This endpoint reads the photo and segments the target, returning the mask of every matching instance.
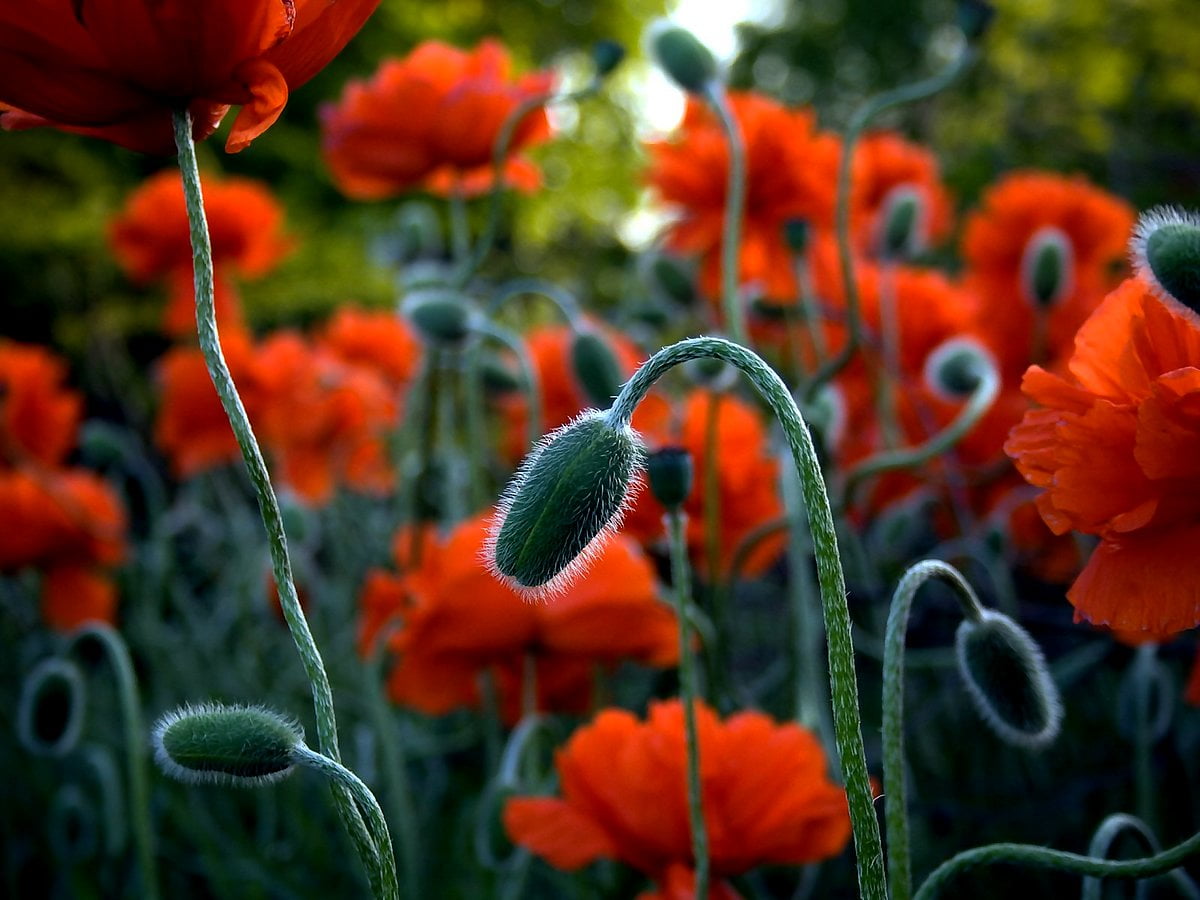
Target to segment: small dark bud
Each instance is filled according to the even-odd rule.
[[[926,359],[924,378],[932,391],[948,401],[957,402],[971,395],[989,373],[995,369],[995,364],[987,350],[974,340],[967,338],[954,338],[944,342],[932,351]]]
[[[517,391],[521,388],[521,382],[519,378],[509,366],[493,352],[488,351],[483,353],[478,369],[485,391],[492,395],[508,394]]]
[[[655,255],[648,269],[648,278],[651,288],[663,298],[683,306],[691,306],[697,301],[697,293],[693,277],[680,261],[673,257],[664,255]]]
[[[977,42],[984,36],[996,14],[996,10],[994,6],[984,0],[959,0],[957,7],[957,17],[958,25],[969,42]]]
[[[652,56],[667,75],[686,91],[698,94],[703,93],[717,76],[717,65],[713,53],[690,32],[669,22],[661,21],[650,28],[649,43]]]
[[[1037,307],[1046,308],[1057,303],[1073,289],[1073,274],[1074,254],[1070,239],[1058,228],[1049,226],[1041,229],[1032,236],[1027,244],[1023,255],[1021,269],[1023,287],[1026,295]]]
[[[810,236],[810,229],[807,221],[800,218],[792,218],[785,222],[783,228],[785,242],[792,253],[798,256],[806,252]]]
[[[626,52],[624,46],[618,42],[610,39],[601,39],[592,46],[592,56],[597,78],[604,78],[613,72],[626,56]]]
[[[428,288],[413,292],[405,300],[402,310],[426,343],[435,345],[450,346],[461,344],[471,332],[475,311],[472,305],[461,295],[449,289]]]
[[[605,337],[592,330],[576,332],[571,347],[571,359],[574,375],[589,404],[599,408],[606,408],[618,393],[624,380],[617,357]]]
[[[925,246],[925,214],[921,195],[908,185],[900,185],[889,192],[883,204],[881,216],[880,253],[883,258],[892,260],[909,259],[922,252]]]
[[[647,474],[651,491],[656,500],[668,511],[676,510],[684,503],[691,492],[693,480],[693,460],[689,451],[681,447],[665,447],[647,455]]]
[[[30,752],[41,756],[61,757],[73,750],[78,743],[82,729],[87,700],[84,679],[77,665],[67,660],[56,658],[49,658],[42,661],[30,671],[24,680],[17,708],[16,729],[20,742]]]

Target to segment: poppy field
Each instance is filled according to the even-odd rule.
[[[0,895],[15,898],[548,898],[670,900],[1200,897],[1200,348],[1200,56],[1187,0],[1061,6],[996,2],[749,4],[732,48],[714,48],[682,4],[588,4],[565,0],[404,4],[382,0],[0,0],[0,297],[0,703],[3,709]]]

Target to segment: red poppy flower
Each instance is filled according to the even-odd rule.
[[[1102,538],[1068,593],[1078,618],[1119,630],[1165,635],[1200,625],[1200,557],[1193,551],[1200,536],[1200,317],[1173,301],[1158,299],[1144,282],[1131,278],[1110,294],[1080,330],[1065,378],[1033,365],[1025,375],[1024,391],[1043,408],[1031,410],[1013,431],[1005,448],[1026,480],[1043,491],[1036,500],[1043,519],[1056,535],[1075,530]]]
[[[390,311],[369,311],[347,307],[338,310],[319,332],[316,341],[317,345],[345,362],[375,371],[396,388],[406,386],[414,376],[420,356],[420,342],[403,318]]]
[[[1005,383],[1014,388],[1030,362],[1052,367],[1070,354],[1074,335],[1082,323],[1120,279],[1126,247],[1134,222],[1134,212],[1128,204],[1081,179],[1040,172],[1019,172],[1006,177],[985,192],[980,209],[969,215],[965,228],[962,250],[967,269],[966,280],[982,301],[978,335],[997,357]],[[1031,253],[1040,241],[1048,239],[1062,242],[1066,264],[1061,291],[1040,311],[1029,289]]]
[[[746,152],[746,203],[739,257],[739,282],[757,282],[768,297],[791,300],[796,294],[793,254],[785,242],[784,225],[792,219],[802,219],[812,228],[832,228],[840,145],[838,137],[816,131],[815,115],[808,109],[791,110],[759,94],[730,93],[733,115],[740,128]],[[680,218],[667,235],[670,247],[677,252],[701,257],[701,289],[712,298],[720,297],[720,252],[726,200],[729,159],[726,140],[718,121],[704,103],[691,98],[679,134],[672,140],[649,144],[652,164],[647,180],[664,203],[679,210]]]
[[[59,631],[70,631],[88,622],[97,621],[111,624],[115,622],[117,601],[115,586],[111,580],[90,567],[75,565],[57,565],[45,572],[42,583],[42,616],[47,625]]]
[[[875,248],[876,255],[889,206],[901,192],[912,192],[919,199],[921,214],[918,223],[920,231],[919,247],[933,245],[945,238],[952,224],[950,197],[941,180],[937,160],[928,149],[908,141],[894,132],[878,131],[866,135],[856,142],[851,201],[851,223],[857,242],[862,249]]]
[[[115,0],[109,3],[48,1],[8,4],[0,13],[0,103],[8,107],[0,117],[5,128],[48,126],[98,137],[141,152],[170,153],[174,147],[171,117],[175,110],[188,106],[195,120],[195,137],[200,140],[213,132],[231,105],[242,106],[225,147],[232,153],[242,149],[274,123],[286,103],[289,90],[306,82],[336,56],[378,5],[379,0],[212,0],[200,4],[181,0]]]
[[[65,387],[66,365],[45,348],[0,340],[0,465],[32,462],[52,466],[60,464],[75,445],[82,402],[79,395]]]
[[[370,576],[363,597],[364,619],[359,648],[366,654],[389,619],[404,622],[389,646],[399,656],[388,683],[394,700],[435,715],[480,703],[479,680],[484,671],[494,674],[505,719],[519,719],[526,657],[535,660],[539,708],[577,712],[587,708],[593,667],[629,659],[656,666],[674,666],[679,656],[676,619],[669,606],[658,599],[653,568],[632,540],[618,535],[602,549],[590,571],[550,604],[532,604],[495,579],[481,562],[491,513],[460,524],[444,541],[424,541],[420,564],[401,578],[379,571]],[[411,534],[403,533],[396,541],[397,562],[405,560]]]
[[[690,559],[698,571],[708,575],[707,532],[705,512],[705,473],[709,464],[708,440],[710,417],[715,417],[717,500],[719,509],[720,575],[724,576],[742,540],[759,527],[784,515],[778,488],[779,462],[772,452],[761,413],[733,395],[697,389],[690,392],[680,407],[678,421],[672,424],[670,407],[661,398],[651,397],[644,401],[634,423],[652,448],[667,445],[683,447],[691,454],[695,474],[692,490],[683,507],[687,515],[687,540]],[[662,539],[664,510],[649,491],[642,491],[624,520],[626,530],[648,543]],[[783,534],[762,541],[746,560],[743,572],[749,575],[761,574],[778,556],[784,544]]]
[[[165,278],[172,289],[164,321],[166,332],[177,337],[196,333],[191,240],[181,180],[177,172],[167,170],[151,177],[129,196],[121,213],[109,224],[109,242],[123,270],[141,284]],[[292,243],[282,235],[283,211],[265,184],[243,178],[214,179],[202,177],[202,186],[212,245],[218,324],[221,328],[242,327],[240,303],[228,275],[254,278],[267,274],[290,249]]]
[[[403,59],[386,60],[370,81],[349,83],[340,103],[325,106],[321,112],[323,153],[340,190],[356,199],[379,199],[395,196],[419,185],[438,194],[478,194],[491,188],[493,146],[506,119],[523,101],[546,94],[553,85],[553,74],[543,71],[512,79],[507,50],[495,40],[485,40],[472,51],[463,51],[435,41],[424,42]],[[509,152],[515,153],[548,137],[549,126],[543,109],[526,114],[514,132]],[[505,164],[504,181],[520,190],[532,190],[540,183],[537,169],[525,159],[513,155]]]
[[[693,864],[685,778],[686,749],[682,705],[678,700],[651,704],[646,723],[624,710],[607,709],[574,735],[555,757],[563,797],[519,797],[508,800],[502,818],[510,839],[560,869],[575,870],[601,858],[618,859],[656,880],[664,894],[670,897]],[[723,721],[705,704],[697,704],[703,806],[713,873],[719,880],[767,864],[800,865],[838,855],[851,835],[845,791],[827,779],[827,763],[817,738],[796,724],[779,724],[759,712],[740,712]]]

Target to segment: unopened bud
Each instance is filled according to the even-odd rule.
[[[165,773],[178,780],[191,784],[209,783],[251,787],[275,782],[287,776],[293,769],[293,751],[303,743],[303,733],[298,723],[270,709],[254,706],[207,703],[178,709],[162,716],[153,728],[152,737],[156,762]]]
[[[640,485],[645,452],[639,437],[629,426],[611,425],[604,413],[588,409],[574,420],[550,433],[530,452],[500,498],[488,541],[487,561],[494,574],[515,589],[533,597],[551,596],[565,588],[573,576],[583,571],[607,538],[617,527]]]
[[[716,61],[711,51],[690,32],[667,21],[660,21],[651,27],[649,34],[649,47],[652,55],[664,72],[682,88],[691,93],[703,93],[717,75]]]
[[[881,256],[886,259],[907,259],[916,256],[926,248],[926,216],[922,195],[910,185],[903,184],[891,189],[881,206],[879,250]]]
[[[664,255],[654,255],[647,269],[647,276],[651,289],[661,297],[683,306],[690,306],[695,303],[697,296],[693,275],[686,269],[681,261],[673,257]]]
[[[404,301],[403,311],[425,342],[433,345],[452,346],[462,343],[471,331],[475,312],[471,304],[459,294],[449,289],[429,288],[412,292]]]
[[[681,447],[665,447],[649,454],[647,458],[647,474],[651,491],[656,500],[668,511],[677,509],[684,503],[691,492],[693,480],[693,460],[689,451]]]
[[[811,232],[807,221],[800,218],[791,218],[784,223],[783,234],[785,242],[794,255],[803,255],[807,249]]]
[[[969,338],[953,338],[942,343],[927,356],[924,371],[925,382],[935,394],[950,402],[958,402],[970,395],[978,388],[983,379],[995,370],[995,363],[990,353],[978,342]]]
[[[969,42],[976,42],[985,34],[995,16],[996,10],[994,6],[984,0],[959,0],[957,8],[957,18],[960,29]]]
[[[478,369],[485,391],[493,395],[513,393],[521,388],[521,381],[508,365],[496,354],[490,351],[484,351]]]
[[[1193,310],[1200,312],[1200,215],[1174,208],[1160,207],[1141,214],[1130,245],[1137,274],[1158,290]]]
[[[49,657],[36,665],[27,675],[23,683],[17,709],[17,732],[19,740],[29,752],[42,756],[61,757],[73,750],[78,743],[82,729],[87,700],[84,679],[77,665],[67,660]]]
[[[604,78],[611,74],[623,60],[626,54],[624,46],[618,42],[610,39],[601,39],[592,46],[592,56],[597,78]]]
[[[959,670],[980,715],[999,737],[1014,745],[1035,749],[1049,744],[1058,735],[1062,714],[1062,707],[1057,687],[1051,678],[1042,651],[1025,630],[1009,617],[994,610],[984,610],[978,620],[964,619],[956,634],[956,653]]]
[[[1038,230],[1026,244],[1021,264],[1021,276],[1023,289],[1028,299],[1036,306],[1044,308],[1055,304],[1073,290],[1073,277],[1074,257],[1073,246],[1068,236],[1057,227],[1047,226]]]
[[[812,400],[804,409],[805,418],[810,427],[821,436],[823,446],[831,452],[838,447],[845,436],[847,417],[845,395],[837,385],[827,383],[821,387]]]
[[[619,391],[624,380],[618,360],[607,340],[594,330],[583,330],[576,333],[571,344],[571,362],[575,377],[589,404],[601,408],[606,408]]]

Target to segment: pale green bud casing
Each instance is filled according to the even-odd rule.
[[[950,402],[960,402],[979,387],[980,383],[989,373],[996,371],[996,363],[991,354],[978,342],[969,338],[951,338],[932,350],[926,359],[924,371],[925,382],[935,394]]]
[[[1041,649],[1024,629],[1009,617],[994,610],[984,610],[978,619],[965,619],[959,627],[956,636],[956,656],[959,670],[979,714],[999,737],[1011,744],[1031,749],[1039,749],[1051,743],[1058,734],[1062,716],[1062,705],[1058,689],[1051,677]]]
[[[1131,255],[1136,273],[1163,295],[1168,296],[1196,312],[1200,312],[1200,217],[1196,213],[1168,207],[1160,207],[1143,214],[1138,221],[1131,243]]]
[[[652,56],[665,73],[681,88],[693,94],[703,94],[717,77],[717,64],[712,52],[690,32],[668,21],[660,21],[651,26],[648,35],[648,45]]]
[[[641,485],[646,452],[638,435],[628,426],[611,424],[605,413],[588,409],[574,420],[550,433],[530,452],[500,498],[485,551],[486,562],[494,575],[529,598],[540,599],[560,593],[584,569],[618,525]]]
[[[252,787],[276,782],[290,774],[294,766],[292,753],[303,741],[303,731],[296,721],[264,707],[207,703],[182,708],[163,714],[152,730],[155,760],[166,774],[185,783],[225,784]]]
[[[597,406],[608,406],[619,391],[624,380],[619,363],[614,352],[605,338],[593,330],[583,330],[575,334],[571,347],[571,362],[575,377],[589,404]]]

